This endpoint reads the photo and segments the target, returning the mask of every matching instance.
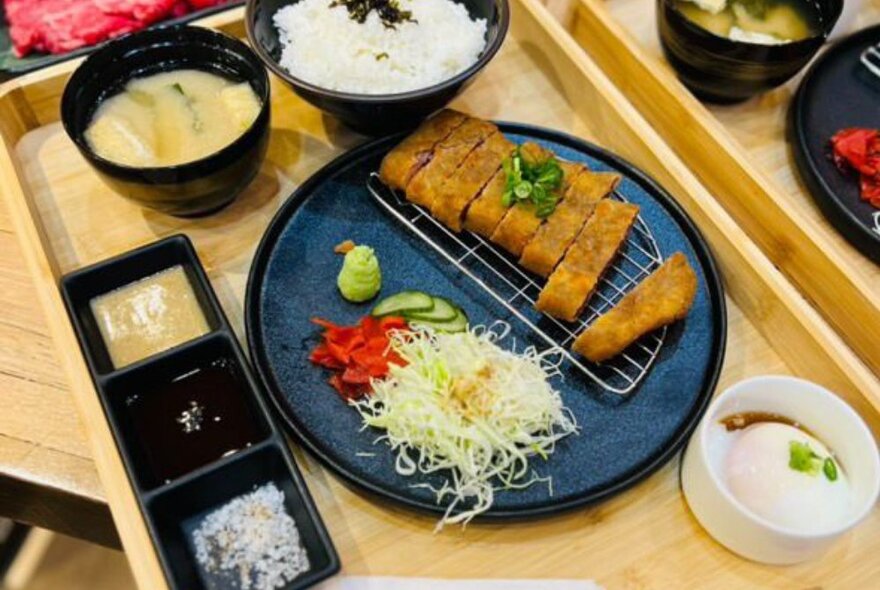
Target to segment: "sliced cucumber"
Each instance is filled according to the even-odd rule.
[[[379,317],[393,315],[403,316],[410,324],[424,326],[438,331],[449,332],[460,332],[466,329],[468,325],[468,319],[463,310],[445,298],[431,296],[421,291],[403,291],[382,300],[372,309],[372,316]]]
[[[456,314],[451,320],[443,322],[412,319],[411,324],[418,326],[422,326],[430,328],[437,331],[452,333],[461,332],[467,329],[468,325],[468,319],[464,311],[456,307]]]
[[[417,312],[421,313],[430,312],[434,307],[435,303],[433,298],[429,295],[425,293],[417,291],[404,291],[385,298],[378,303],[373,309],[371,314],[376,317],[386,316],[394,314],[399,315],[406,315]]]
[[[458,311],[456,307],[446,299],[439,297],[432,297],[433,301],[433,308],[428,311],[419,311],[407,310],[403,312],[404,316],[409,320],[417,321],[422,320],[432,322],[447,322],[453,320],[456,316]]]

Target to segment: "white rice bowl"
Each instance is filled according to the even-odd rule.
[[[344,6],[330,7],[331,0],[301,0],[277,11],[273,18],[283,47],[280,63],[290,74],[304,81],[326,89],[359,94],[395,94],[428,87],[448,79],[465,70],[477,61],[486,44],[487,23],[485,19],[471,20],[465,7],[451,0],[399,0],[399,9],[411,12],[416,22],[403,22],[390,29],[383,24],[375,11],[371,11],[363,24],[353,20]]]

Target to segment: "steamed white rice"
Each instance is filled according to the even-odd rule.
[[[392,94],[423,88],[443,81],[461,72],[476,62],[485,45],[487,24],[485,19],[471,20],[464,6],[450,0],[399,0],[399,9],[411,11],[416,22],[397,23],[395,30],[384,26],[374,10],[362,25],[351,18],[344,6],[329,7],[331,0],[301,0],[280,10],[273,16],[283,47],[280,64],[294,76],[318,86],[333,90],[364,94]]]

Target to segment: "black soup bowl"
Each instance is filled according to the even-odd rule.
[[[270,116],[269,77],[261,61],[246,44],[222,33],[194,26],[174,26],[135,33],[112,41],[94,53],[79,66],[68,82],[62,97],[61,118],[66,131],[84,157],[115,192],[145,207],[178,217],[192,217],[210,214],[231,203],[256,175],[264,158],[268,143]],[[177,165],[157,167],[135,167],[113,162],[96,154],[86,140],[85,133],[99,103],[122,90],[130,79],[178,69],[195,69],[210,72],[238,82],[249,82],[262,104],[259,115],[252,125],[232,143],[207,157]]]
[[[824,43],[841,14],[844,0],[801,0],[813,4],[819,12],[820,31],[812,37],[798,41],[776,45],[768,45],[735,41],[712,33],[696,25],[675,8],[674,0],[657,0],[657,22],[659,35],[665,56],[681,80],[698,98],[715,103],[733,103],[742,101],[774,88],[786,82],[805,66]]]
[[[472,19],[481,18],[487,21],[486,43],[478,60],[465,70],[449,79],[425,88],[396,94],[361,94],[342,92],[323,88],[291,75],[280,63],[282,46],[272,17],[281,8],[299,0],[247,0],[245,17],[248,39],[265,64],[301,97],[312,105],[337,118],[354,130],[369,135],[385,135],[413,128],[429,115],[445,106],[489,63],[501,46],[509,26],[510,10],[507,0],[453,0],[464,5]]]

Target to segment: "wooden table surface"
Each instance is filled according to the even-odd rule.
[[[6,205],[0,200],[0,345],[0,470],[0,515],[109,545],[119,544],[72,397],[67,389],[31,278],[24,265],[17,240],[12,230]]]

